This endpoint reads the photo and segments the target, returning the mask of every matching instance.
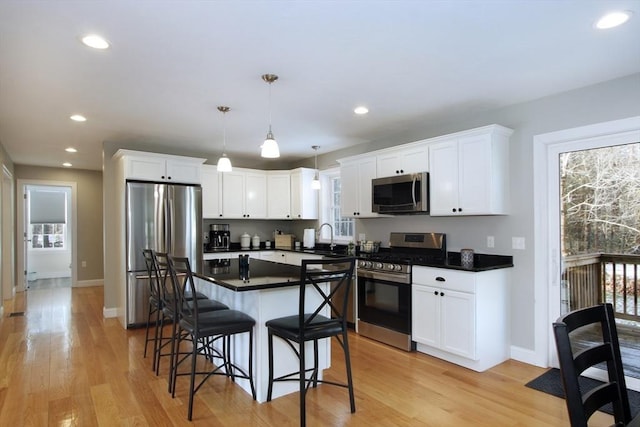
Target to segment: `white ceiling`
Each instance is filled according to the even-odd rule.
[[[312,145],[321,145],[320,153],[381,138],[454,112],[492,109],[640,72],[640,0],[522,0],[376,1],[372,0],[246,1],[60,1],[0,0],[0,141],[15,163],[58,167],[65,160],[82,169],[101,169],[102,141],[138,141],[166,147],[180,145],[187,151],[207,153],[214,162],[222,148],[222,115],[215,106],[226,105],[233,109],[226,115],[228,155],[232,158],[249,153],[257,158],[269,124],[269,86],[259,77],[267,72],[280,75],[271,96],[273,130],[285,161],[313,156]],[[636,12],[628,24],[606,31],[593,30],[592,24],[604,11],[624,9]],[[113,44],[107,51],[95,51],[79,43],[80,36],[97,32]],[[356,116],[351,110],[360,103],[370,108],[368,116]],[[74,113],[84,114],[89,121],[77,124],[67,118]],[[80,150],[74,155],[63,152],[68,145]]]

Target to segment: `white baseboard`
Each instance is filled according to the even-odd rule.
[[[546,361],[542,361],[538,355],[532,350],[519,347],[515,346],[511,346],[511,359],[515,360],[532,365],[546,368],[548,365]]]
[[[92,280],[86,280],[78,281],[71,286],[75,288],[78,287],[86,287],[103,286],[104,280],[102,279],[94,279]]]
[[[103,317],[106,318],[113,318],[117,317],[118,312],[117,308],[109,308],[103,307]]]
[[[32,280],[44,279],[65,278],[71,278],[70,270],[64,270],[62,271],[49,271],[40,273],[34,272],[29,273],[28,278]]]

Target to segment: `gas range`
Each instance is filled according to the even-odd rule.
[[[357,272],[358,308],[358,332],[362,335],[408,351],[415,349],[411,334],[411,300],[412,264],[416,262],[444,262],[446,258],[446,236],[440,233],[390,233],[390,248],[382,248],[379,252],[360,255]]]
[[[360,254],[360,259],[358,263],[358,276],[377,279],[397,281],[403,283],[411,283],[411,266],[415,263],[429,263],[433,264],[444,263],[446,259],[446,235],[441,233],[390,233],[390,247],[382,252]]]

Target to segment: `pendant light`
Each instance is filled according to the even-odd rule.
[[[222,155],[219,159],[217,163],[217,172],[232,172],[232,167],[230,159],[226,156],[226,113],[231,109],[226,106],[218,106],[217,109],[223,113],[223,148]]]
[[[317,165],[317,150],[321,147],[317,145],[315,145],[311,147],[315,152],[315,174],[313,179],[311,182],[311,188],[315,190],[320,190],[321,186],[321,184],[319,178],[319,173]]]
[[[265,140],[261,148],[261,157],[266,158],[276,158],[280,157],[279,147],[273,135],[271,127],[271,84],[277,80],[278,76],[274,74],[262,74],[262,79],[269,84],[269,129]]]

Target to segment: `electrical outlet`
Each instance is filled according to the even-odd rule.
[[[523,237],[512,237],[512,248],[515,249],[520,250],[524,250],[525,248],[525,238]]]
[[[366,239],[366,234],[364,233],[360,233],[359,236],[359,241],[365,241]]]
[[[81,265],[84,269],[85,267],[86,269],[87,263],[86,261],[82,261],[81,264]]]
[[[494,236],[487,236],[487,247],[490,248],[494,248],[495,244],[495,240]]]

